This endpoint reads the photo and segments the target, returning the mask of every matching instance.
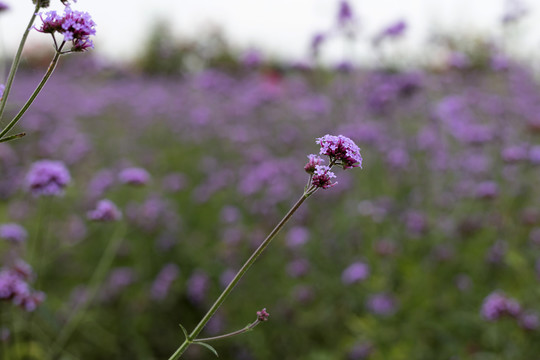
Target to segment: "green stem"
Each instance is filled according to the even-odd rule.
[[[270,233],[266,238],[254,252],[241,268],[229,284],[224,290],[202,319],[191,333],[169,359],[170,360],[174,360],[179,359],[182,354],[189,346],[191,344],[196,341],[195,339],[218,309],[240,280],[247,271],[267,247],[271,241],[292,216],[295,212],[307,198],[310,195],[303,194],[300,198]]]
[[[2,98],[0,102],[0,118],[1,120],[7,101],[20,61],[22,54],[23,49],[30,31],[31,31],[32,27],[38,12],[40,8],[40,2],[37,0],[35,9],[24,33],[21,40],[16,54],[12,64],[10,70]]]
[[[217,336],[206,338],[198,338],[193,341],[194,342],[205,342],[222,339],[233,336],[237,335],[250,331],[258,325],[261,321],[257,319],[256,321],[239,330],[229,333]]]
[[[62,44],[59,49],[55,54],[49,66],[47,71],[41,81],[36,88],[30,97],[24,105],[16,116],[10,122],[0,133],[0,139],[2,139],[16,124],[28,109],[44,86],[52,74],[56,66],[61,55]]]
[[[110,268],[115,257],[116,253],[123,238],[126,228],[124,223],[117,224],[117,226],[112,238],[104,252],[88,284],[88,293],[87,298],[78,305],[70,315],[64,326],[60,332],[56,340],[51,347],[47,359],[53,359],[63,347],[82,319],[88,307],[94,301],[104,277]]]

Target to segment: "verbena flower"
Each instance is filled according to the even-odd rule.
[[[364,263],[359,261],[352,264],[345,269],[342,274],[341,279],[344,284],[348,285],[359,282],[366,279],[369,275],[370,269],[368,265]]]
[[[503,316],[517,317],[521,312],[521,307],[519,303],[514,299],[509,298],[503,294],[499,292],[493,292],[485,298],[481,309],[481,313],[484,318],[489,321],[494,321],[498,319]]]
[[[266,308],[264,308],[260,311],[257,311],[257,319],[262,322],[265,321],[267,321],[270,315],[266,310]]]
[[[87,215],[88,219],[95,221],[108,222],[119,221],[122,217],[122,213],[115,204],[111,201],[107,199],[103,199],[98,202],[95,209],[88,212]]]
[[[313,174],[317,165],[321,165],[324,161],[322,158],[317,155],[313,154],[311,154],[307,156],[309,160],[308,159],[308,163],[304,166],[304,170],[309,174]]]
[[[51,11],[44,14],[46,18],[43,18],[43,14],[39,14],[43,22],[40,28],[36,28],[38,32],[54,34],[57,33],[64,35],[64,41],[72,41],[72,46],[71,51],[75,51],[78,52],[93,48],[93,43],[90,37],[96,33],[95,27],[96,25],[87,12],[73,11],[70,7],[66,7],[62,16],[55,11]]]
[[[0,2],[0,12],[1,12],[5,11],[9,9],[9,6],[3,2]]]
[[[0,269],[0,300],[10,301],[15,305],[20,307],[29,312],[34,311],[40,303],[41,304],[45,299],[45,294],[42,292],[32,290],[27,281],[29,276],[27,276],[27,270],[28,266],[20,268],[24,271],[19,271],[17,268],[13,269]]]
[[[312,185],[321,188],[326,189],[332,187],[338,183],[336,182],[332,182],[331,179],[336,178],[335,174],[331,171],[329,167],[324,165],[316,165],[314,173],[312,179]]]
[[[50,160],[41,160],[34,163],[27,174],[26,181],[26,188],[35,196],[63,196],[65,187],[71,182],[71,177],[69,172],[63,162]]]
[[[13,243],[23,243],[27,238],[27,231],[21,226],[17,224],[13,223],[8,223],[0,225],[0,238],[4,239]]]
[[[321,146],[320,154],[329,156],[332,163],[342,166],[345,169],[356,167],[362,167],[362,158],[360,152],[360,148],[349,138],[342,135],[335,136],[331,135],[326,135],[317,139],[315,142]]]
[[[149,182],[150,178],[149,173],[145,169],[133,167],[134,168],[127,168],[121,171],[119,175],[119,179],[121,183],[126,184],[140,186],[145,185]]]

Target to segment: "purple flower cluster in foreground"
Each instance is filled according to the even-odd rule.
[[[350,139],[342,135],[335,136],[331,135],[326,135],[317,139],[315,142],[321,146],[320,154],[329,156],[332,164],[341,165],[345,169],[356,167],[362,167],[362,159],[359,147]]]
[[[93,43],[90,37],[96,33],[95,24],[88,12],[73,11],[70,7],[66,7],[62,16],[55,11],[50,11],[45,14],[45,18],[44,19],[41,13],[40,16],[43,22],[38,31],[44,33],[49,33],[54,35],[57,32],[64,36],[63,40],[66,42],[71,40],[72,44],[71,51],[84,51],[90,48],[93,48]]]
[[[10,301],[15,305],[20,307],[29,312],[34,311],[45,299],[45,294],[42,292],[32,290],[28,282],[32,276],[31,268],[25,263],[19,260],[11,269],[0,269],[0,301]]]
[[[65,187],[71,182],[71,177],[69,172],[65,165],[61,161],[45,160],[41,160],[34,163],[30,169],[26,177],[26,188],[35,196],[63,196]]]

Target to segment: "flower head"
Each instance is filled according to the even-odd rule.
[[[5,11],[9,9],[9,6],[2,1],[0,1],[0,12],[1,12]]]
[[[145,185],[149,182],[150,178],[149,173],[145,169],[133,167],[134,168],[127,168],[121,171],[119,175],[119,179],[121,183],[126,184],[140,186]]]
[[[324,165],[316,165],[314,173],[312,179],[312,185],[318,188],[326,189],[331,187],[337,184],[337,182],[332,183],[331,180],[332,178],[336,178],[335,174],[331,171],[329,167]]]
[[[71,180],[70,174],[63,162],[50,160],[41,160],[34,163],[30,169],[26,177],[26,188],[35,196],[62,196],[64,192],[64,188],[68,185]]]
[[[331,161],[337,165],[340,165],[345,169],[356,167],[362,167],[362,159],[359,147],[349,138],[342,135],[335,136],[331,135],[326,135],[317,139],[315,142],[321,146],[320,153],[322,155],[328,155]]]
[[[317,165],[321,165],[324,161],[322,158],[317,155],[313,154],[311,154],[307,156],[309,160],[308,159],[308,163],[304,166],[304,170],[309,174],[313,174]]]
[[[87,12],[73,11],[68,5],[64,11],[63,15],[59,15],[56,11],[51,11],[46,13],[44,19],[42,13],[40,16],[43,22],[41,26],[37,31],[44,33],[48,33],[53,34],[57,32],[63,35],[65,42],[70,41],[72,42],[72,46],[71,51],[80,52],[93,47],[93,42],[89,37],[96,34],[95,23]]]
[[[27,236],[27,231],[21,226],[17,224],[13,223],[8,223],[0,225],[0,238],[4,239],[12,243],[22,243],[26,240]]]
[[[117,221],[122,218],[122,213],[115,204],[111,201],[107,199],[103,199],[98,202],[95,209],[88,212],[87,217],[91,220],[95,221],[108,222]]]
[[[503,294],[499,292],[494,292],[485,298],[481,309],[481,313],[484,318],[489,321],[494,321],[505,315],[513,317],[517,317],[521,312],[521,307],[519,303],[514,299],[508,298]]]
[[[266,308],[264,308],[260,311],[257,311],[257,317],[258,321],[263,322],[268,320],[270,314],[266,311]]]

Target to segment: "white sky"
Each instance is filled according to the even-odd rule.
[[[242,48],[255,47],[275,56],[297,59],[305,57],[313,33],[333,27],[339,1],[335,0],[116,0],[80,0],[72,7],[77,10],[88,11],[97,24],[96,50],[112,59],[120,59],[136,55],[141,49],[151,25],[159,19],[167,19],[173,26],[174,32],[180,36],[194,37],[210,25],[221,27],[232,43]],[[349,0],[359,20],[361,35],[368,38],[393,21],[405,19],[409,26],[406,43],[416,45],[426,38],[432,29],[495,34],[500,32],[499,20],[504,11],[505,0]],[[12,8],[0,16],[0,49],[12,54],[33,9],[32,0],[2,0]],[[524,26],[530,46],[540,48],[540,15],[537,10],[536,0],[522,0],[531,11]],[[46,44],[51,38],[35,32],[30,39],[31,43],[40,42]],[[51,0],[52,9],[61,9],[60,0]],[[328,57],[340,51],[330,45]]]

